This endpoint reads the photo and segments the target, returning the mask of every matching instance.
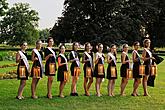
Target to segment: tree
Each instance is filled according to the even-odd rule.
[[[64,42],[71,39],[74,41],[79,41],[82,43],[89,41],[96,43],[100,42],[104,44],[109,45],[113,43],[120,45],[124,42],[131,44],[135,41],[141,41],[144,36],[143,34],[142,36],[141,31],[140,31],[142,27],[145,27],[148,33],[152,34],[153,23],[157,20],[158,11],[158,0],[104,0],[65,0],[64,5],[63,17],[59,17],[58,22],[56,23],[51,31],[51,35],[55,37],[59,40],[57,41],[62,41]]]
[[[48,40],[47,39],[50,35],[49,30],[51,29],[46,29],[48,28],[40,30],[39,31],[39,39],[43,40],[44,41]]]
[[[157,20],[154,24],[154,29],[153,29],[155,33],[153,40],[155,45],[153,46],[161,47],[165,46],[165,42],[164,44],[165,40],[165,6],[164,8],[165,4],[165,1],[163,0],[159,0],[159,6],[158,4],[159,10],[159,15]]]
[[[7,0],[1,0],[0,3],[0,17],[4,16],[7,9],[8,9],[8,5]]]
[[[34,43],[37,38],[38,40],[39,35],[38,30],[36,28],[38,25],[38,19],[39,21],[38,13],[34,10],[31,9],[29,4],[25,3],[16,3],[18,4],[14,4],[14,6],[8,10],[5,17],[3,18],[1,26],[1,34],[0,38],[1,40],[0,42],[2,42],[6,41],[8,44],[13,45],[17,45],[24,41],[26,41],[30,44]]]

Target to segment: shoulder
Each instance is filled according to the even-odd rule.
[[[143,52],[143,53],[147,53],[147,51],[144,47]]]
[[[44,49],[45,52],[49,52],[49,49],[47,48]]]
[[[54,48],[51,49],[55,52],[56,52],[56,49]]]
[[[70,55],[72,55],[74,52],[75,51],[70,51]]]
[[[121,56],[123,56],[123,57],[127,55],[123,52],[122,52]]]
[[[58,58],[62,58],[62,56],[60,55],[58,55]]]

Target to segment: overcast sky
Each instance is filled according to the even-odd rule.
[[[36,10],[39,14],[40,19],[39,22],[39,29],[50,28],[52,28],[57,19],[57,17],[60,17],[63,9],[63,6],[64,0],[7,0],[9,4],[10,8],[14,3],[18,3],[20,2],[25,3],[29,3],[32,9]]]

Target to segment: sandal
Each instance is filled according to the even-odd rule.
[[[31,96],[31,98],[35,99],[39,98],[36,96]]]
[[[16,99],[21,100],[23,98],[20,96],[16,96]]]
[[[48,95],[47,93],[47,98],[50,99],[52,99],[52,95]]]

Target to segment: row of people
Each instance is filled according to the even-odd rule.
[[[32,56],[33,66],[30,72],[30,67],[27,58],[27,53],[25,52],[27,48],[27,43],[25,42],[21,44],[21,50],[17,52],[16,58],[16,62],[19,63],[17,71],[18,75],[18,79],[20,79],[20,86],[19,84],[17,99],[22,99],[24,98],[22,94],[27,80],[29,75],[32,77],[31,92],[32,90],[32,98],[37,98],[36,93],[36,87],[38,83],[40,78],[42,78],[43,73],[48,76],[47,87],[47,98],[52,98],[51,92],[53,79],[56,71],[57,71],[57,79],[60,83],[59,88],[59,97],[64,97],[63,92],[66,83],[69,78],[69,72],[68,63],[71,62],[70,70],[72,78],[71,91],[70,96],[78,96],[76,88],[77,82],[79,78],[80,72],[80,55],[77,50],[78,50],[79,44],[78,42],[73,43],[73,48],[69,56],[69,60],[65,54],[65,46],[63,45],[59,46],[60,52],[58,56],[53,48],[54,43],[53,38],[49,37],[47,41],[48,45],[45,51],[45,58],[46,62],[45,67],[45,72],[43,67],[42,60],[44,56],[41,50],[42,45],[42,41],[38,40],[36,43],[36,48],[32,52]],[[116,45],[112,45],[110,48],[110,52],[107,55],[107,61],[108,65],[106,73],[108,74],[105,77],[104,61],[105,63],[105,56],[102,52],[103,50],[103,46],[100,42],[98,45],[98,51],[95,55],[91,50],[91,45],[88,41],[85,45],[85,52],[83,53],[82,62],[84,64],[83,68],[84,74],[84,82],[83,84],[86,97],[91,95],[89,91],[91,86],[93,82],[93,77],[96,77],[95,90],[96,88],[96,95],[100,97],[101,95],[100,91],[101,87],[102,80],[106,77],[109,81],[108,82],[108,96],[114,96],[115,81],[117,78],[117,71],[116,64],[117,58]],[[142,78],[143,80],[144,96],[148,96],[147,85],[147,80],[150,73],[150,67],[153,63],[154,57],[152,57],[152,53],[150,51],[150,40],[145,38],[144,43],[144,49],[141,58],[138,51],[140,45],[139,41],[134,43],[134,51],[132,52],[133,68],[134,87],[133,91],[131,95],[134,96],[138,96],[137,90]],[[124,91],[128,81],[127,71],[130,67],[130,60],[128,56],[128,45],[124,43],[123,47],[123,51],[121,55],[121,62],[122,64],[120,70],[120,76],[122,77],[121,84],[121,96],[125,95]],[[139,73],[139,68],[141,64],[140,58],[144,62],[145,68],[145,75],[142,77]],[[58,70],[57,70],[56,57],[58,62]],[[40,77],[36,77],[36,73],[38,73]],[[22,75],[24,72],[24,76]]]

